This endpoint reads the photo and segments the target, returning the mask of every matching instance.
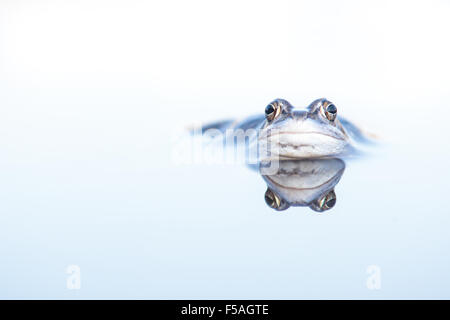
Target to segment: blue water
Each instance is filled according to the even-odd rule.
[[[449,243],[448,227],[450,220],[446,203],[449,153],[445,145],[445,122],[433,118],[433,125],[423,126],[428,121],[422,114],[401,123],[401,115],[393,113],[383,119],[384,133],[389,133],[390,124],[397,132],[395,139],[383,140],[361,157],[346,162],[346,169],[336,189],[337,202],[334,208],[321,214],[301,207],[279,212],[270,209],[264,201],[265,183],[259,174],[242,165],[172,164],[170,156],[170,127],[148,125],[143,116],[156,116],[152,112],[138,108],[115,107],[105,116],[93,105],[88,116],[75,107],[33,110],[31,101],[10,111],[9,118],[2,121],[3,132],[1,158],[1,203],[0,230],[2,263],[0,267],[0,293],[2,298],[440,298],[450,296],[450,279],[447,274],[450,263],[446,250]],[[66,281],[69,276],[65,271],[69,265],[78,265],[81,271],[81,289],[67,290]],[[381,271],[381,289],[369,290],[366,285],[369,265],[377,265]]]

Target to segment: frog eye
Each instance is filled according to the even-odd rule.
[[[327,194],[315,201],[311,203],[310,208],[315,211],[320,212],[322,212],[330,209],[334,207],[336,203],[336,195],[333,189],[331,191],[327,193]]]
[[[319,201],[319,206],[323,211],[326,210],[330,209],[334,207],[336,203],[336,195],[333,189],[332,191],[331,191],[321,199]]]
[[[266,203],[269,207],[278,211],[286,210],[289,206],[289,204],[287,203],[277,195],[269,188],[267,188],[264,198]]]
[[[267,120],[270,121],[274,120],[280,113],[281,109],[281,105],[280,104],[276,102],[272,102],[272,103],[266,106],[265,111],[265,115]]]
[[[337,113],[337,109],[335,105],[331,103],[325,107],[325,115],[329,121],[334,121],[336,119]]]

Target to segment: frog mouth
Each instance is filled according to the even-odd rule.
[[[277,187],[280,188],[288,190],[302,191],[313,190],[319,189],[331,183],[336,181],[336,179],[340,179],[345,169],[346,168],[341,168],[343,169],[338,170],[333,176],[319,184],[310,186],[311,187],[296,187],[284,185],[279,182],[275,179],[268,175],[265,175],[265,178],[271,183]],[[294,174],[297,175],[299,174]]]
[[[261,141],[271,139],[274,137],[300,135],[298,136],[307,135],[319,135],[329,137],[336,140],[345,141],[345,139],[334,134],[317,131],[307,131],[303,132],[297,131],[275,131],[273,132],[269,132],[259,137],[258,140]]]

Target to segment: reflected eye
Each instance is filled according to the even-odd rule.
[[[279,207],[280,205],[280,199],[274,194],[272,190],[268,189],[267,190],[265,194],[265,201],[268,206],[275,209]]]
[[[325,114],[328,120],[330,121],[334,121],[336,119],[337,113],[337,109],[335,105],[331,103],[325,109]]]
[[[272,103],[266,106],[265,111],[266,118],[268,121],[272,121],[273,120],[279,115],[281,108],[280,104],[275,102]]]
[[[336,195],[334,191],[330,191],[325,197],[323,197],[319,203],[319,205],[322,210],[326,210],[330,209],[334,207],[336,203]]]
[[[313,210],[317,212],[323,212],[330,209],[334,207],[336,203],[336,195],[334,191],[335,190],[332,190],[329,192],[321,198],[311,203],[310,208]]]
[[[336,203],[336,199],[330,199],[332,200],[328,200],[325,204],[325,205],[327,208],[331,208],[334,207],[335,203]]]
[[[264,198],[266,203],[269,207],[278,211],[286,210],[289,206],[286,202],[279,197],[269,188],[267,188]]]

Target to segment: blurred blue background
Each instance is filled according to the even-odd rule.
[[[448,37],[450,6],[448,1],[73,1],[2,1],[0,8],[0,298],[48,299],[171,298],[339,299],[450,298],[450,283],[448,183],[450,154],[448,129],[450,53]],[[259,175],[240,165],[175,164],[171,155],[174,140],[185,127],[194,123],[261,113],[268,102],[279,96],[302,108],[318,97],[326,97],[337,104],[340,113],[380,136],[380,144],[362,159],[350,161],[337,188],[337,206],[321,216],[306,208],[294,208],[279,214],[264,204],[265,183]],[[366,286],[369,265],[379,266],[381,287],[373,291]],[[80,266],[81,288],[67,288],[69,265]]]

